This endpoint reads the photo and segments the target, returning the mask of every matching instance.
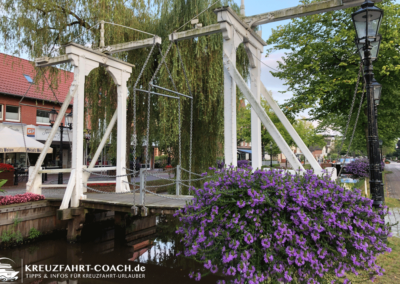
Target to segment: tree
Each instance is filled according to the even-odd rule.
[[[244,100],[240,100],[239,106],[237,110],[237,145],[239,146],[241,142],[250,141],[251,141],[251,115],[250,106],[244,104]]]
[[[313,146],[317,146],[322,147],[326,145],[323,135],[319,134],[318,134],[317,130],[312,123],[312,122],[305,120],[307,119],[301,118],[303,119],[297,119],[293,126],[296,131],[302,139],[305,144],[309,147]]]
[[[312,123],[304,119],[298,119],[293,121],[293,118],[288,118],[292,120],[292,125],[303,141],[308,147],[313,146],[317,146],[322,147],[326,145],[324,138],[313,125]],[[240,107],[238,111],[237,123],[238,143],[242,141],[251,141],[251,119],[250,115],[251,107],[249,103],[244,107]],[[292,138],[282,124],[279,119],[268,104],[264,98],[261,98],[261,105],[278,130],[289,146],[296,146]],[[261,142],[262,142],[263,152],[268,152],[270,155],[272,143],[272,154],[276,154],[281,153],[280,149],[264,126],[262,124],[261,135],[262,133]]]
[[[293,115],[305,110],[309,110],[310,120],[319,120],[319,129],[330,128],[344,133],[359,71],[360,59],[354,43],[355,31],[350,14],[360,7],[346,9],[294,19],[289,24],[278,27],[267,41],[268,45],[274,45],[268,50],[267,55],[274,51],[288,50],[278,67],[279,72],[270,72],[276,77],[285,80],[289,91],[293,91],[293,97],[283,105],[285,113]],[[400,5],[391,0],[384,0],[376,5],[384,10],[384,15],[380,30],[382,37],[378,60],[374,64],[375,79],[383,85],[382,97],[378,110],[378,121],[379,135],[385,145],[389,145],[393,139],[400,136],[399,120],[400,102],[399,98],[400,94],[400,38],[399,34],[400,26]],[[367,137],[367,129],[366,100],[365,95],[353,143],[351,149],[366,149]],[[361,77],[349,130],[346,137],[348,143],[354,125],[363,87],[363,80]],[[303,4],[316,1],[304,0]]]

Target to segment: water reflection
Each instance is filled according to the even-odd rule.
[[[66,241],[65,233],[47,240],[43,240],[36,243],[16,248],[0,251],[0,256],[12,259],[16,263],[12,263],[14,271],[20,271],[20,275],[23,275],[23,283],[50,283],[55,284],[108,283],[213,283],[222,278],[211,274],[203,277],[200,282],[197,282],[187,276],[191,269],[202,269],[202,264],[181,256],[176,256],[176,252],[184,249],[174,232],[176,228],[176,219],[171,216],[160,216],[154,219],[134,219],[129,221],[126,227],[114,226],[114,219],[97,222],[93,220],[87,223],[82,231],[82,238],[79,244],[70,244]],[[59,270],[61,264],[65,270],[68,265],[70,271],[57,272],[53,270],[56,264]],[[43,265],[41,271],[32,271],[35,266],[40,270],[39,265]],[[79,271],[80,265],[84,265],[84,271]],[[20,269],[23,262],[24,269]]]

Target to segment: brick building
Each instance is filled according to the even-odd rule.
[[[50,132],[51,128],[48,116],[48,112],[54,109],[59,111],[72,83],[73,75],[71,72],[60,70],[57,82],[52,82],[52,87],[49,86],[48,82],[49,75],[45,74],[46,79],[35,82],[36,71],[33,62],[4,54],[0,53],[0,129],[7,127],[13,130],[44,143]],[[0,153],[0,163],[8,163],[17,166],[27,166],[26,153]],[[51,146],[53,149],[53,153],[46,156],[44,166],[58,166],[60,143],[60,134],[58,131]],[[63,167],[69,167],[71,159],[70,141],[72,141],[72,132],[64,128],[63,141]],[[29,153],[28,156],[30,164],[34,166],[39,154],[33,154]],[[67,111],[69,114],[72,110],[72,101]],[[7,139],[7,137],[0,137],[0,139]]]

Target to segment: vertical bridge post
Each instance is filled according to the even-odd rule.
[[[144,191],[145,183],[144,185],[145,181],[145,175],[144,173],[146,169],[145,168],[141,168],[140,171],[140,205],[144,206],[144,199],[145,189]]]
[[[181,176],[180,178],[181,174],[180,165],[177,165],[176,168],[176,195],[180,195],[180,184]]]

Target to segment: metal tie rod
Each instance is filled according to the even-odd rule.
[[[150,91],[148,91],[140,89],[134,89],[137,91],[148,93],[162,96],[176,99],[179,99],[179,97],[176,97],[172,96],[159,93]]]
[[[186,97],[192,99],[192,97],[191,96],[185,95],[181,93],[167,89],[166,88],[155,85],[149,84],[153,87],[161,89],[175,94]]]

